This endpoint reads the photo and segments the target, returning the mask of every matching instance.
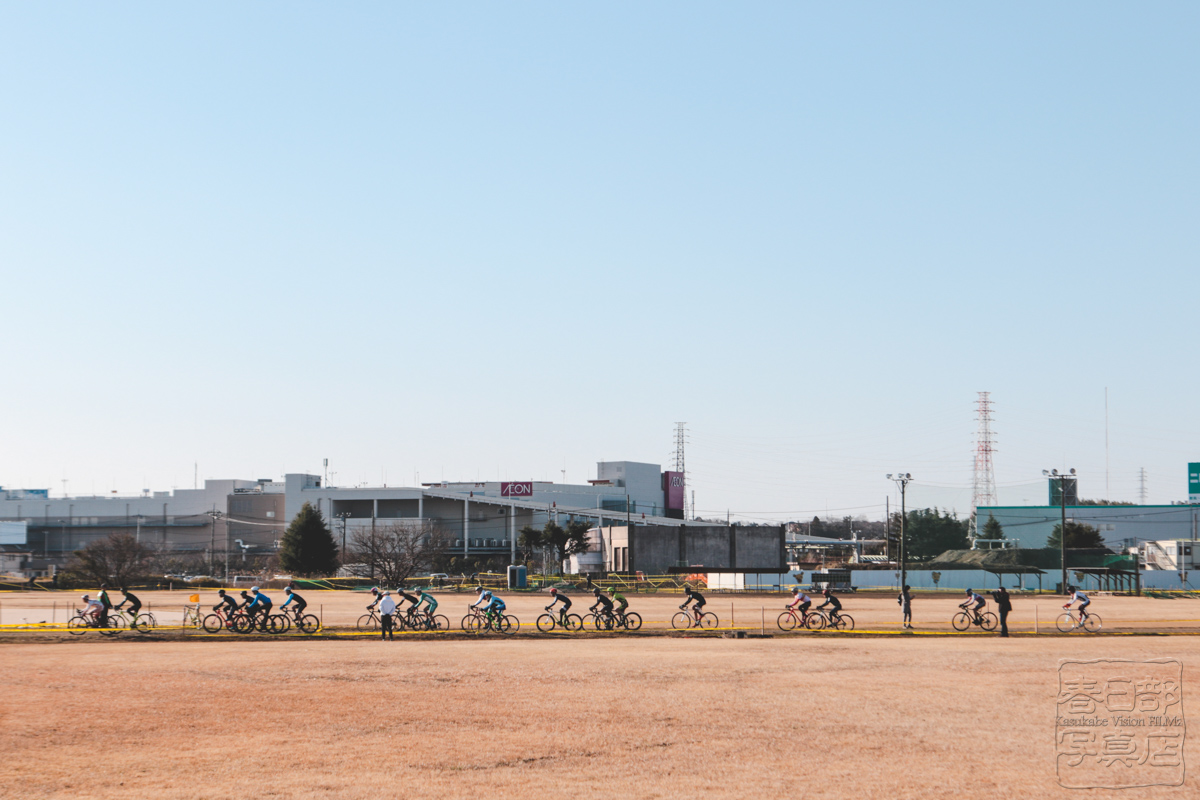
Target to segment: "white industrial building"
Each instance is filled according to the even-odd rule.
[[[682,477],[655,464],[623,461],[598,463],[597,478],[584,484],[558,484],[540,481],[486,482],[442,482],[413,487],[324,487],[320,475],[288,474],[281,480],[205,480],[203,488],[147,493],[137,496],[50,497],[47,490],[0,490],[0,521],[25,522],[26,540],[10,544],[26,546],[39,557],[61,566],[76,549],[116,531],[127,531],[146,543],[172,552],[208,554],[218,558],[228,552],[266,552],[276,548],[286,526],[305,503],[310,503],[324,515],[339,543],[358,529],[378,525],[429,522],[450,532],[454,551],[465,556],[507,556],[515,561],[517,532],[526,525],[541,526],[548,520],[584,519],[598,525],[678,525],[682,523]]]

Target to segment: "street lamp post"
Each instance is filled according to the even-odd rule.
[[[899,538],[900,582],[900,589],[901,593],[906,583],[906,559],[907,555],[906,540],[906,486],[912,479],[911,473],[896,473],[887,475],[888,479],[894,481],[901,490],[901,516]]]
[[[1060,473],[1056,470],[1043,470],[1043,475],[1047,476],[1052,480],[1058,480],[1059,484],[1061,515],[1060,534],[1061,580],[1061,590],[1063,594],[1067,594],[1067,587],[1066,540],[1067,536],[1066,525],[1066,501],[1065,480],[1069,478],[1074,479],[1076,472],[1072,467],[1068,473]]]

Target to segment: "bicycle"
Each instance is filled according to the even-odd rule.
[[[963,610],[953,616],[952,625],[957,631],[965,631],[973,624],[978,626],[987,631],[993,631],[998,623],[998,617],[993,612],[973,612],[960,605]]]
[[[192,627],[198,629],[202,627],[202,623],[200,615],[200,606],[198,604],[185,606],[181,626],[185,628]]]
[[[807,611],[802,616],[798,610],[785,607],[785,611],[778,616],[777,624],[781,630],[788,631],[793,630],[797,627],[813,629],[819,629],[824,626],[820,624],[821,616],[819,612]],[[818,627],[814,628],[814,622]]]
[[[278,614],[251,615],[242,609],[240,614],[236,619],[236,632],[241,633],[259,632],[263,633],[278,634],[286,632],[290,627],[290,622],[285,616]]]
[[[109,617],[106,624],[101,625],[101,616],[84,616],[82,612],[77,610],[75,615],[68,620],[67,627],[70,634],[81,635],[89,629],[97,629],[101,635],[112,636],[120,634],[123,621],[119,618]]]
[[[718,625],[718,619],[716,615],[710,612],[704,612],[699,609],[690,612],[681,604],[680,611],[673,615],[671,622],[673,629],[688,629],[693,627],[703,629],[715,629]]]
[[[1099,631],[1102,626],[1101,618],[1096,613],[1088,612],[1085,618],[1082,614],[1077,618],[1076,611],[1068,610],[1057,617],[1056,624],[1060,632],[1069,633],[1080,628],[1088,632],[1094,633]]]
[[[425,611],[418,611],[411,607],[408,612],[400,619],[401,626],[415,631],[449,630],[449,619],[442,615],[433,615]]]
[[[141,634],[150,633],[158,625],[154,616],[149,612],[142,612],[135,615],[127,609],[113,609],[110,613],[110,619],[117,618],[121,620],[121,625]],[[186,609],[185,611],[185,622],[186,620]]]
[[[515,616],[492,612],[488,612],[482,615],[482,629],[494,631],[506,635],[511,635],[517,632],[520,626],[520,622]]]
[[[484,627],[484,614],[482,610],[472,606],[468,608],[468,612],[462,619],[460,625],[463,631],[476,632],[480,630]]]
[[[840,611],[831,611],[817,610],[807,615],[806,620],[811,630],[820,630],[828,628],[835,630],[854,630],[855,624],[854,619],[849,615]]]
[[[219,610],[204,617],[202,624],[203,629],[209,633],[216,633],[223,629],[235,632],[237,632],[236,623],[236,618],[241,611],[235,611],[227,617],[223,610]],[[185,625],[187,620],[185,616]]]
[[[578,614],[569,614],[565,608],[560,610],[557,616],[551,613],[551,607],[547,605],[545,613],[537,618],[536,625],[540,632],[551,632],[557,627],[561,627],[568,631],[577,631],[583,628],[583,620]]]
[[[595,629],[608,631],[622,628],[628,631],[635,631],[641,628],[642,618],[635,612],[620,613],[604,611],[597,614],[588,614]]]
[[[381,625],[380,618],[378,614],[374,608],[368,608],[368,614],[362,615],[358,620],[356,626],[358,631],[378,631]],[[393,615],[393,621],[395,621],[395,615]]]

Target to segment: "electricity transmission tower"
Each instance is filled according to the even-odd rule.
[[[674,471],[678,472],[683,480],[684,514],[684,519],[690,519],[693,514],[689,515],[685,459],[685,446],[687,438],[686,422],[677,422],[675,434],[675,449],[673,453],[674,465]],[[694,514],[694,500],[692,510]]]
[[[1145,505],[1147,501],[1146,474],[1145,468],[1143,467],[1139,469],[1139,505]]]
[[[992,456],[995,451],[993,433],[991,427],[991,411],[992,403],[989,392],[978,392],[976,407],[978,425],[975,450],[972,507],[972,516],[975,536],[979,532],[978,510],[979,506],[993,506],[997,504],[995,480]]]

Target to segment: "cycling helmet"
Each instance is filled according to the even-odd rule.
[[[386,591],[386,590],[382,592],[383,596],[390,596],[390,591]]]
[[[285,593],[291,594],[293,593],[293,589],[289,586],[284,588]]]
[[[798,586],[793,588],[793,594],[800,594],[802,591],[801,587]]]
[[[485,598],[489,598],[493,596],[491,591],[486,590],[484,591],[483,591],[481,596]]]
[[[1076,587],[1073,585],[1068,585],[1067,588],[1068,591],[1072,592],[1076,591]]]
[[[831,591],[828,587],[823,590],[823,595],[825,596],[829,596],[831,595]]]
[[[370,592],[374,594],[379,594],[381,590],[377,587],[372,587],[370,591]]]
[[[218,591],[219,596],[220,596],[224,597],[226,594],[226,590],[222,589]]]
[[[693,589],[689,586],[685,586],[685,594],[691,595],[693,593]]]
[[[81,599],[86,602],[90,600],[90,598],[88,594],[84,594]]]
[[[102,583],[100,586],[101,589],[107,589],[108,587],[109,586],[105,583]]]
[[[597,595],[597,597],[601,595],[601,589],[597,588],[595,588],[593,592],[596,597]]]
[[[244,590],[243,590],[239,593],[244,597],[248,597],[248,592]]]
[[[966,594],[971,595],[969,594],[973,594],[973,590],[971,588],[967,588],[966,590]]]
[[[558,593],[558,592],[557,588],[551,588],[550,590],[550,594],[554,595]]]

